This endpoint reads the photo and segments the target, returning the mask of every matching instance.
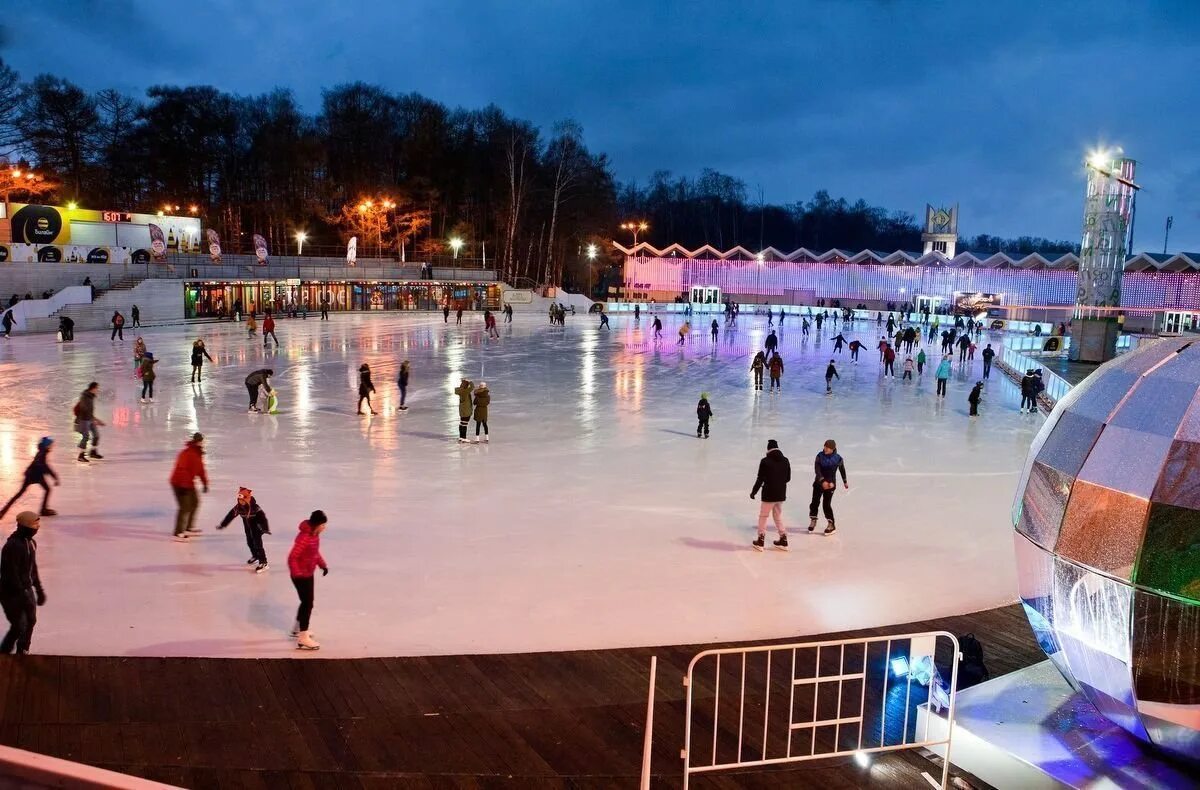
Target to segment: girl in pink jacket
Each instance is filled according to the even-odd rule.
[[[297,591],[300,602],[292,635],[298,638],[297,648],[304,650],[317,650],[320,646],[309,632],[309,623],[314,601],[315,585],[315,571],[319,567],[326,576],[329,569],[320,552],[320,536],[327,524],[327,516],[320,510],[314,510],[308,519],[299,524],[298,533],[287,559],[291,580]]]

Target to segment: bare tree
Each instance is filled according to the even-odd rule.
[[[514,129],[511,133],[506,149],[507,175],[509,190],[509,200],[505,226],[504,268],[506,279],[510,281],[516,274],[515,257],[515,245],[520,226],[520,218],[526,194],[526,166],[530,154],[528,137]]]
[[[560,206],[570,200],[573,190],[579,179],[586,157],[582,142],[583,127],[575,121],[569,120],[556,124],[553,137],[547,149],[547,162],[553,173],[553,181],[551,187],[551,212],[549,229],[545,247],[546,281],[556,283],[561,280],[562,270],[561,261],[557,260],[554,254],[558,217]]]
[[[19,112],[22,102],[23,89],[17,72],[9,66],[0,57],[0,157],[7,157],[14,154],[22,141],[22,137],[18,125]]]

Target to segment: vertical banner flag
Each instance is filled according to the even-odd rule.
[[[155,224],[149,224],[148,227],[151,240],[150,247],[153,259],[160,262],[165,261],[166,241],[162,228]]]
[[[221,262],[221,251],[219,237],[216,231],[210,228],[207,231],[208,248],[212,262]]]
[[[268,261],[268,252],[266,240],[259,234],[253,234],[253,242],[255,249],[255,254],[259,263],[265,265]]]
[[[356,266],[357,248],[357,236],[352,236],[349,240],[346,252],[346,262],[348,266]]]

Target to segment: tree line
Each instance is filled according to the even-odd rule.
[[[590,288],[597,270],[612,264],[608,240],[621,237],[621,220],[644,219],[651,227],[639,238],[661,246],[668,244],[794,248],[919,249],[919,229],[912,215],[831,197],[822,190],[810,201],[781,206],[750,200],[742,180],[706,168],[696,179],[658,172],[645,185],[617,183],[606,155],[588,149],[580,124],[566,119],[545,131],[492,105],[479,109],[452,108],[416,93],[397,94],[360,81],[325,89],[315,113],[305,113],[289,90],[277,89],[258,96],[237,96],[209,86],[153,86],[140,98],[109,89],[90,93],[64,79],[43,73],[26,81],[0,59],[0,159],[14,166],[27,163],[38,169],[43,201],[76,202],[84,207],[153,212],[163,206],[195,206],[206,227],[215,228],[230,251],[249,251],[251,234],[261,233],[276,253],[295,250],[295,233],[305,231],[307,251],[328,250],[358,235],[361,253],[424,261],[450,255],[449,239],[462,240],[461,258],[487,258],[507,280]],[[591,243],[602,253],[593,261],[584,254]],[[10,199],[22,199],[19,182]]]

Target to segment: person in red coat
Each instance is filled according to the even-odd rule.
[[[328,575],[329,569],[320,552],[320,535],[327,526],[327,518],[322,510],[314,510],[308,519],[299,524],[298,533],[287,559],[290,576],[300,601],[292,634],[298,638],[297,649],[316,650],[320,647],[309,631],[309,624],[315,596],[315,571],[319,567],[324,575]]]
[[[270,339],[275,341],[276,346],[278,346],[278,340],[275,334],[275,322],[270,311],[265,315],[262,327],[263,331],[264,347],[267,347]]]
[[[176,498],[178,506],[174,529],[174,540],[185,543],[190,534],[202,531],[194,523],[199,502],[194,479],[199,478],[206,494],[209,490],[207,477],[203,459],[203,435],[196,432],[177,457],[170,479],[170,483]]]

